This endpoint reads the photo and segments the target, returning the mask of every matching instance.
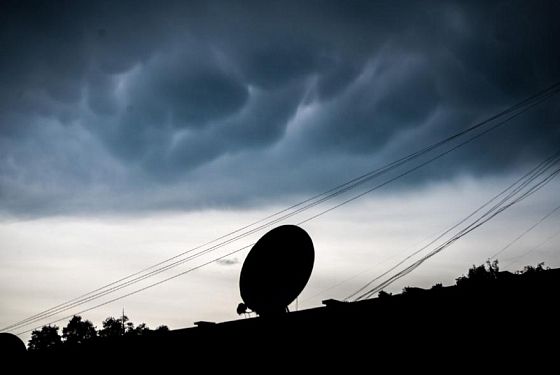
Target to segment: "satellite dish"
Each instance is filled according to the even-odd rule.
[[[25,355],[26,351],[25,345],[21,339],[15,335],[8,333],[0,333],[0,354],[2,357],[7,359],[12,358],[20,358]]]
[[[240,276],[240,288],[241,296],[246,306],[260,315],[272,315],[286,312],[289,304],[294,301],[304,288],[310,277],[314,262],[314,249],[312,241],[306,231],[296,225],[283,225],[268,232],[255,244],[244,261]]]

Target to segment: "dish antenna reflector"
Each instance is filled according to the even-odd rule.
[[[310,277],[314,262],[314,249],[312,241],[306,231],[296,225],[284,225],[273,229],[260,238],[250,251],[244,262],[240,276],[240,290],[245,306],[262,316],[286,313],[289,304],[294,301],[304,288]]]
[[[6,360],[13,359],[21,359],[26,353],[26,347],[22,340],[15,335],[8,333],[0,333],[0,356]]]

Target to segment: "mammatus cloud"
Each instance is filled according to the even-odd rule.
[[[284,2],[208,1],[172,2],[60,2],[6,1],[0,11],[0,166],[0,200],[4,213],[35,215],[113,211],[175,209],[244,204],[321,190],[468,125],[555,82],[560,79],[558,2],[398,2],[340,1]],[[549,153],[560,142],[559,103],[557,98],[517,120],[511,127],[457,154],[408,183],[427,179],[452,177],[460,173],[499,174]]]

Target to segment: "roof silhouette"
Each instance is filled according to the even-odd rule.
[[[250,318],[219,323],[199,322],[197,327],[174,330],[164,334],[142,337],[122,337],[92,342],[76,348],[47,353],[30,353],[31,363],[39,364],[68,362],[83,363],[95,358],[139,358],[140,362],[125,362],[128,369],[148,363],[171,368],[178,366],[211,366],[215,369],[245,368],[267,372],[278,370],[279,366],[298,363],[302,366],[329,369],[331,364],[351,364],[385,360],[419,359],[440,363],[444,358],[467,362],[478,361],[490,361],[504,351],[518,360],[534,361],[554,351],[555,346],[549,344],[551,338],[558,337],[559,329],[557,310],[560,282],[560,269],[520,274],[501,272],[493,281],[465,283],[461,286],[435,287],[431,289],[412,288],[405,293],[351,303],[326,299],[325,306],[286,314]]]

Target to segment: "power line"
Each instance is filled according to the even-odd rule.
[[[508,260],[511,261],[504,266],[506,268],[517,262],[520,258],[524,257],[533,252],[539,249],[547,243],[551,241],[553,239],[560,235],[560,230],[559,230],[554,233],[554,234],[550,236],[533,248],[517,256],[510,258],[504,260]]]
[[[150,273],[137,277],[122,284],[115,286],[62,307],[18,325],[18,327],[26,326],[68,310],[104,296],[129,286],[184,263],[198,257],[215,250],[218,245],[215,246],[188,257],[188,258],[179,260],[158,270],[151,271]],[[301,225],[355,200],[363,196],[411,173],[461,147],[469,143],[490,131],[495,129],[520,113],[516,113],[505,120],[494,125],[490,128],[481,133],[477,134],[447,150],[396,176],[342,202],[298,223],[298,225]],[[305,206],[292,213],[285,215],[285,217],[289,217],[295,214],[304,211]],[[283,219],[284,217],[274,220],[270,223],[264,224],[267,226]],[[324,201],[327,197],[313,203],[315,205]],[[260,229],[260,227],[250,231],[254,232]],[[229,243],[234,241],[230,239],[224,243]],[[7,328],[13,330],[18,328],[12,327]],[[339,192],[335,192],[331,194],[336,194]]]
[[[254,244],[251,244],[220,257],[205,263],[200,266],[195,267],[186,271],[149,285],[132,292],[126,294],[115,298],[108,301],[87,309],[79,312],[78,314],[89,311],[96,308],[129,296],[148,289],[154,287],[163,283],[170,280],[174,279],[202,266],[209,264],[215,261],[231,255],[248,248]],[[61,320],[67,319],[67,317],[48,323],[50,324],[55,323]],[[543,168],[542,163],[539,163],[538,167],[541,169]],[[530,177],[536,178],[545,171],[543,170],[539,175]],[[33,330],[33,329],[26,331],[20,333],[26,333]],[[557,156],[560,152],[555,155]],[[331,210],[329,209],[324,211]],[[526,175],[530,175],[529,173]],[[546,159],[549,160],[550,158]]]
[[[505,189],[500,192],[467,216],[446,230],[431,241],[417,250],[413,252],[381,274],[371,280],[345,299],[349,299],[359,294],[371,285],[399,267],[407,261],[428,248],[458,227],[463,224],[499,198],[506,195],[500,202],[501,203],[504,199],[508,199],[509,194],[515,193],[525,186],[527,181],[541,173],[547,168],[554,159],[558,157],[558,153],[555,153],[541,162],[535,167],[515,181]]]
[[[560,209],[560,205],[559,205],[549,212],[535,223],[511,241],[505,246],[494,254],[488,259],[493,259],[497,257],[498,255],[503,253],[519,240],[530,232]]]
[[[506,189],[499,193],[466,217],[436,237],[418,250],[410,254],[396,264],[380,275],[374,278],[352,294],[345,298],[346,301],[364,290],[373,283],[397,268],[408,260],[435,243],[436,242],[454,229],[468,220],[510,189],[528,176],[533,174],[537,171],[541,170],[546,163],[554,157],[552,155],[551,157],[541,162],[534,171],[531,171],[521,177]],[[493,259],[512,245],[517,241],[560,209],[560,205],[559,205],[546,215],[498,252],[488,259]],[[309,300],[337,287],[344,284],[349,281],[354,279],[368,271],[368,269],[366,269],[329,287],[320,291],[305,299],[304,302]],[[560,231],[545,241],[546,243],[560,233]],[[524,256],[528,253],[521,255]]]
[[[305,220],[299,224],[307,222],[331,211],[389,183],[407,175],[500,126],[554,95],[559,91],[560,83],[556,83],[548,88],[481,122],[416,152],[360,176],[334,188],[280,211],[276,213],[204,244],[191,249],[99,288],[83,295],[51,308],[4,328],[11,330],[45,319],[58,313],[91,301],[161,273],[252,234],[309,209],[337,196],[347,192],[366,182],[401,166],[449,142],[473,131],[509,113],[514,114],[464,142],[395,177],[366,191]],[[175,261],[162,267],[158,267],[211,244],[241,232],[242,233],[183,259]],[[263,222],[266,223],[243,233],[243,231]],[[267,222],[265,221],[275,217],[277,218]]]
[[[538,188],[523,196],[519,199],[507,205],[487,218],[482,222],[476,225],[450,240],[435,250],[414,263],[410,266],[395,275],[375,288],[369,291],[358,299],[368,298],[379,291],[383,289],[397,280],[408,274],[417,268],[427,260],[438,253],[442,251],[449,246],[462,237],[476,229],[502,212],[513,205],[524,199],[538,190],[547,183],[559,173],[560,169],[557,169],[545,183]]]
[[[560,172],[560,168],[553,171],[537,183],[529,187],[529,185],[540,177],[548,170],[560,160],[556,152],[556,157],[547,164],[546,168],[542,169],[542,162],[526,175],[528,178],[516,187],[501,200],[477,219],[432,251],[385,281],[370,289],[366,292],[358,296],[356,300],[368,298],[400,278],[411,272],[418,267],[425,261],[443,250],[465,235],[469,233],[487,222],[508,208],[530,196],[552,180]],[[518,180],[503,191],[498,196],[502,195],[516,185],[520,181]],[[390,272],[389,271],[373,280],[376,281]],[[356,295],[354,292],[348,299]],[[522,191],[528,186],[527,191]],[[489,201],[495,200],[496,196]],[[404,263],[400,261],[399,265]],[[360,291],[365,290],[362,287]],[[396,267],[391,268],[393,271]]]
[[[196,270],[222,259],[226,258],[237,253],[253,246],[254,243],[240,248],[214,259],[206,262],[182,272],[144,287],[96,305],[72,314],[48,323],[46,324],[49,325],[65,320],[66,320],[76,315],[80,315],[106,305],[141,292],[151,288],[162,284],[168,281],[172,280]],[[40,328],[41,326],[36,327],[22,332],[16,333],[16,335],[22,335],[31,332],[36,329]]]
[[[344,205],[360,198],[367,194],[401,178],[433,162],[454,151],[503,125],[512,119],[522,114],[522,111],[511,116],[480,133],[462,142],[448,150],[439,154],[416,166],[394,177],[387,181],[373,187],[332,207],[298,223],[300,225],[319,217],[327,213]],[[535,105],[534,103],[531,107]]]
[[[327,287],[322,289],[314,294],[305,298],[302,303],[308,302],[316,297],[334,289],[338,288],[340,286],[345,284],[350,281],[355,279],[360,276],[372,270],[371,265],[370,267],[363,269],[359,272],[352,275]],[[380,262],[376,264],[376,267],[379,267],[401,255],[402,255],[402,251],[398,254],[387,257]],[[422,243],[426,240],[433,237],[433,235],[425,236],[424,240],[419,241],[415,242],[418,244]]]
[[[505,114],[521,108],[519,112],[498,124],[494,125],[492,129],[497,127],[531,108],[551,96],[557,93],[560,83],[558,83],[540,93],[533,96],[465,130],[387,165],[370,172],[339,186],[343,189],[335,188],[309,199],[303,202],[312,202],[297,210],[291,212],[254,229],[211,247],[185,259],[182,259],[121,284],[118,282],[126,280],[170,261],[216,241],[212,241],[177,255],[164,261],[91,292],[38,314],[6,328],[11,329],[23,323],[31,323],[86,302],[123,288],[162,272],[166,271],[194,258],[221,247],[299,213],[349,190],[375,177],[395,168],[444,144],[458,137],[476,129]],[[231,235],[262,221],[261,220],[221,237],[226,238]],[[267,217],[269,218],[290,210],[289,208]],[[339,205],[319,214],[321,215],[340,206]],[[298,207],[302,203],[291,206],[291,208]],[[313,200],[324,195],[323,199]],[[305,222],[315,218],[316,216],[305,221]],[[524,109],[522,105],[528,105]],[[411,171],[398,177],[402,177]],[[325,196],[328,192],[333,192]]]
[[[411,272],[433,256],[442,251],[446,248],[465,235],[476,229],[502,212],[513,205],[524,199],[538,190],[547,183],[559,173],[560,169],[559,169],[552,173],[542,184],[540,183],[536,189],[533,189],[514,201],[507,205],[486,218],[481,222],[475,225],[472,225],[469,229],[465,230],[430,253],[398,273],[361,296],[357,299],[362,299],[371,297],[374,294],[383,289],[397,280]]]

